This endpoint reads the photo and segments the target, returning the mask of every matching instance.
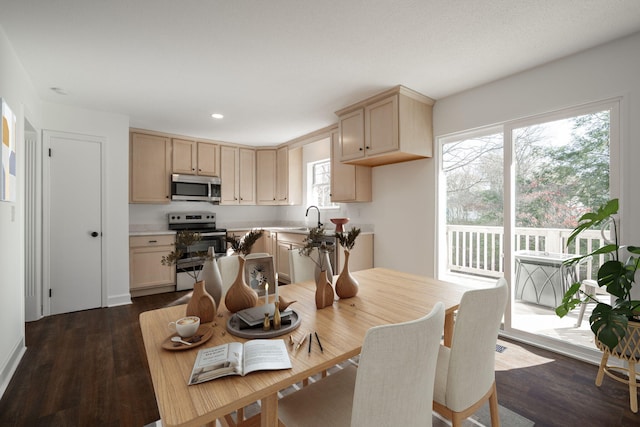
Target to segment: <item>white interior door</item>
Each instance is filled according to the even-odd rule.
[[[50,150],[50,154],[44,161],[46,165],[44,177],[45,199],[45,261],[45,275],[48,271],[48,287],[45,279],[45,297],[49,295],[50,314],[63,313],[99,307],[102,305],[102,242],[101,150],[102,140],[96,137],[44,131],[44,146]]]

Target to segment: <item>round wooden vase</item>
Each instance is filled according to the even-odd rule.
[[[209,247],[208,252],[208,256],[204,263],[201,274],[201,278],[205,283],[205,289],[214,299],[216,306],[220,305],[222,293],[222,279],[219,268],[215,259],[215,254],[212,247]]]
[[[321,309],[332,305],[334,301],[334,293],[333,288],[331,284],[328,279],[326,270],[322,270],[316,280],[316,288],[315,297],[316,305],[317,309]]]
[[[257,303],[258,299],[258,293],[246,284],[244,276],[244,266],[245,260],[243,256],[238,256],[239,269],[235,280],[228,290],[225,297],[225,305],[229,311],[233,313],[248,308],[254,307]]]
[[[213,298],[206,290],[204,281],[197,281],[194,285],[194,289],[191,298],[188,303],[186,309],[186,316],[195,316],[199,317],[201,323],[208,323],[213,322],[216,314],[216,304]]]
[[[354,297],[358,291],[359,285],[357,281],[351,274],[349,270],[349,257],[350,253],[348,250],[344,250],[345,259],[343,269],[336,281],[335,289],[338,296],[343,299],[348,298]]]

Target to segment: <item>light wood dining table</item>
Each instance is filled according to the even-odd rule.
[[[298,300],[290,306],[301,318],[301,326],[289,334],[279,337],[289,341],[290,334],[296,342],[316,331],[323,347],[322,353],[316,341],[310,353],[306,344],[297,350],[293,346],[287,345],[293,369],[255,372],[245,376],[230,376],[191,386],[187,384],[198,350],[234,341],[247,341],[226,331],[227,321],[232,314],[221,304],[216,319],[210,324],[214,336],[202,346],[184,351],[170,351],[162,348],[162,344],[171,334],[167,324],[185,315],[185,304],[145,312],[140,315],[140,324],[152,381],[163,426],[191,426],[214,425],[216,419],[224,420],[225,416],[256,401],[261,401],[261,413],[253,419],[245,420],[244,425],[278,426],[277,407],[277,392],[359,354],[367,330],[374,326],[402,322],[419,318],[429,313],[438,300],[445,304],[445,319],[444,342],[449,345],[453,331],[453,315],[466,288],[460,285],[382,268],[374,268],[351,273],[359,282],[359,292],[354,298],[336,300],[333,305],[319,310],[315,307],[315,282],[309,281],[279,287],[279,294],[287,300]]]

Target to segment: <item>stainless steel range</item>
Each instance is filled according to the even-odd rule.
[[[226,255],[226,229],[220,229],[216,227],[216,214],[212,212],[178,212],[168,214],[168,229],[178,231],[190,231],[200,233],[202,239],[197,243],[189,248],[190,252],[208,251],[209,247],[213,248],[216,258]],[[187,274],[186,269],[193,270],[191,269],[201,270],[204,263],[202,258],[194,257],[190,258],[186,253],[177,263],[176,268],[176,290],[187,290],[193,288],[193,278]],[[177,247],[177,249],[187,249]]]

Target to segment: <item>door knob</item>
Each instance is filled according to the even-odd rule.
[[[93,237],[97,237],[99,234],[99,233],[95,231],[91,233],[92,238]]]

